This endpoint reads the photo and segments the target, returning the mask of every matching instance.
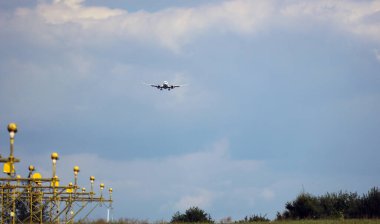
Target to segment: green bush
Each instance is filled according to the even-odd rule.
[[[171,223],[177,223],[181,222],[186,223],[195,223],[199,222],[204,223],[212,223],[214,222],[209,214],[202,210],[197,207],[192,207],[188,209],[187,209],[185,213],[183,214],[179,212],[179,211],[174,214],[171,220]]]

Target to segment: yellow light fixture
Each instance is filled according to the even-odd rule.
[[[17,133],[17,125],[14,123],[10,123],[7,128],[10,133],[13,133],[11,132],[16,133]]]
[[[59,157],[58,153],[54,152],[51,154],[51,158],[53,161],[54,164],[59,158]]]
[[[77,175],[78,174],[80,170],[78,166],[74,166],[73,170],[75,175]]]
[[[30,165],[29,168],[28,168],[30,172],[34,171],[35,169],[36,168],[32,165]]]

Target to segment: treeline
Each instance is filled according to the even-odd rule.
[[[361,196],[356,193],[338,192],[340,193],[330,193],[320,196],[316,196],[306,193],[300,193],[294,201],[285,203],[285,211],[281,213],[277,212],[277,220],[292,219],[317,219],[340,218],[350,219],[375,218],[380,218],[380,193],[379,188],[375,187],[370,189],[368,193]]]
[[[282,213],[278,212],[275,221],[309,219],[380,219],[380,192],[379,188],[375,187],[370,189],[367,194],[359,195],[356,193],[341,192],[337,193],[327,193],[321,196],[314,196],[308,193],[302,193],[297,196],[296,199],[285,204],[285,209]],[[118,224],[146,224],[150,223],[159,224],[190,223],[215,223],[210,214],[197,207],[191,207],[184,212],[185,213],[177,212],[172,216],[170,223],[164,220],[153,222],[148,222],[147,220],[121,219],[109,223]],[[237,224],[258,222],[261,223],[271,221],[264,215],[250,215],[252,216],[247,216],[243,219],[235,221],[230,217],[221,220],[217,223],[233,223]],[[98,219],[100,220],[82,222],[80,223],[101,224],[106,223],[105,219]]]

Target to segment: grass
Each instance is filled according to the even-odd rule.
[[[342,220],[337,219],[333,220],[302,220],[282,221],[273,221],[269,223],[273,224],[380,224],[380,219],[350,219]],[[264,223],[266,222],[261,222]]]
[[[332,219],[330,220],[286,220],[282,221],[260,222],[253,222],[239,223],[242,224],[380,224],[380,219]],[[111,222],[108,224],[146,224],[150,223],[155,224],[169,224],[171,223],[162,221],[158,222],[152,222],[136,220],[121,220],[117,221]],[[106,220],[95,220],[97,221],[88,222],[84,222],[84,223],[95,224],[107,224]],[[181,224],[192,224],[190,223],[178,223]],[[234,222],[230,222],[229,224],[235,224]],[[199,224],[203,224],[201,223],[196,223]],[[216,222],[216,224],[220,223]],[[204,223],[207,224],[209,223]]]

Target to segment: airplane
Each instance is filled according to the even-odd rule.
[[[169,84],[169,82],[168,81],[164,81],[163,84],[159,85],[161,84],[154,85],[156,84],[145,84],[147,85],[151,85],[149,86],[154,87],[161,90],[166,89],[169,91],[172,89],[174,89],[174,88],[183,86],[185,85],[175,85]]]

